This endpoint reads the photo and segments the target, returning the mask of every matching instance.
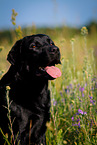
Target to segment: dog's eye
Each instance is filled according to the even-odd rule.
[[[30,50],[34,50],[32,49],[36,47],[36,45],[35,44],[31,44],[29,48]]]
[[[37,46],[33,45],[31,46],[34,48]]]
[[[36,46],[36,45],[32,43],[31,45],[30,43],[30,48],[35,48]]]

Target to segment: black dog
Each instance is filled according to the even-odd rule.
[[[48,80],[51,80],[56,78],[60,76],[61,74],[59,69],[55,67],[55,63],[56,64],[60,63],[60,53],[59,49],[49,37],[49,36],[42,34],[36,34],[38,35],[27,36],[20,40],[15,43],[8,55],[7,61],[8,60],[11,64],[11,66],[8,71],[3,77],[0,81],[0,128],[3,130],[4,134],[8,133],[10,137],[10,132],[8,128],[8,126],[7,109],[3,106],[7,106],[6,99],[6,86],[10,86],[9,97],[12,102],[10,106],[11,112],[11,116],[12,120],[15,118],[13,125],[13,128],[14,138],[16,138],[18,132],[17,143],[20,141],[20,145],[26,145],[30,144],[35,145],[35,144],[39,145],[41,144],[45,145],[46,143],[45,135],[46,127],[46,122],[49,121],[50,117],[50,93],[48,89]],[[0,132],[0,145],[4,145],[4,142],[2,134]]]

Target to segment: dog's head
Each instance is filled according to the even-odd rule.
[[[42,74],[46,72],[47,73],[53,77],[55,77],[54,74],[55,72],[57,76],[61,75],[60,71],[55,66],[55,64],[59,64],[60,62],[60,53],[59,49],[50,38],[49,36],[42,34],[38,34],[36,35],[27,36],[20,40],[16,42],[14,46],[12,48],[8,55],[8,61],[13,65],[15,65],[19,67],[24,66],[29,71],[37,70],[37,75],[38,75]],[[53,76],[52,74],[53,71]]]

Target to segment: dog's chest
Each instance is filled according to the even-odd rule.
[[[15,84],[15,88],[14,86],[12,86],[9,94],[11,97],[10,99],[14,101],[18,104],[20,105],[27,106],[28,104],[29,108],[31,106],[35,106],[37,104],[39,105],[44,104],[48,101],[48,82],[40,81],[28,81],[27,83],[27,80],[25,84],[25,82]]]

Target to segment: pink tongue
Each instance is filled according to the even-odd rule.
[[[54,66],[48,66],[44,68],[46,69],[45,70],[51,77],[56,78],[61,76],[61,72],[60,69]]]

